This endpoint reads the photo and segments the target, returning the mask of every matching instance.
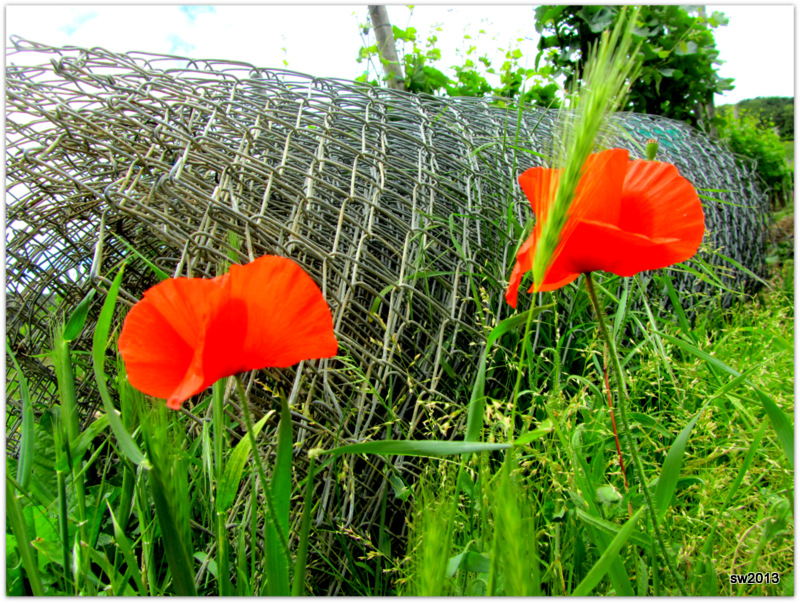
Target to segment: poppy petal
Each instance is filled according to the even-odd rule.
[[[279,256],[263,256],[250,263],[232,266],[218,294],[208,301],[208,317],[201,346],[196,349],[191,368],[187,373],[187,383],[173,393],[168,402],[180,402],[222,378],[246,371],[270,367],[288,367],[306,359],[332,357],[338,352],[338,342],[334,336],[331,312],[318,287],[307,273],[293,261]]]
[[[566,238],[577,223],[583,220],[592,220],[609,223],[617,223],[620,213],[620,200],[628,166],[628,152],[623,149],[610,149],[589,156],[584,164],[583,173],[575,192],[575,197],[570,207],[570,223],[565,227],[562,239]]]
[[[129,382],[140,391],[156,397],[167,398],[183,381],[190,366],[197,346],[201,340],[208,307],[203,303],[219,285],[219,279],[210,280],[178,278],[164,281],[146,291],[141,301],[127,313],[118,342],[118,347],[125,364]]]
[[[562,229],[560,241],[552,256],[543,281],[538,287],[534,284],[528,292],[555,290],[578,278],[579,274],[569,269],[569,265],[561,260],[560,256],[570,243],[575,228],[584,218],[617,222],[620,211],[620,199],[628,163],[628,152],[623,149],[611,149],[588,156],[584,166],[584,171],[575,193],[567,222]],[[519,180],[522,189],[528,198],[537,220],[532,237],[535,241],[540,237],[543,224],[547,219],[552,206],[562,170],[539,168],[532,168],[520,175]],[[525,272],[532,269],[535,245],[533,242],[524,262],[518,261],[512,272],[510,285],[505,298],[512,307],[516,307],[516,295],[511,290],[517,288]]]
[[[569,217],[560,234],[560,241],[551,258],[542,283],[531,287],[530,292],[557,289],[574,280],[581,273],[604,269],[625,277],[642,271],[665,267],[688,259],[696,253],[705,231],[702,206],[692,184],[680,175],[676,167],[670,164],[640,160],[628,161],[628,153],[623,149],[613,149],[589,155],[571,207]],[[523,255],[519,253],[506,297],[509,304],[516,307],[517,297],[516,290],[525,272],[531,269],[537,240],[554,202],[554,188],[560,176],[560,171],[537,168],[520,175],[520,184],[537,216],[537,223]]]
[[[310,276],[296,263],[290,259],[276,256],[264,256],[244,266],[232,266],[230,273],[231,283],[231,299],[242,302],[242,312],[246,312],[246,334],[242,341],[241,365],[245,371],[265,367],[287,367],[307,359],[332,357],[338,353],[338,342],[333,331],[333,323],[330,309],[319,288]]]
[[[561,170],[555,169],[538,167],[528,169],[519,176],[518,181],[525,195],[528,199],[536,221],[534,229],[535,234],[540,234],[542,226],[546,221],[555,198],[555,194],[560,178]]]
[[[627,232],[614,225],[590,221],[584,221],[577,226],[574,232],[574,238],[569,247],[562,256],[565,270],[581,273],[602,270],[622,276],[631,276],[641,271],[662,268],[687,259],[682,251],[682,243],[679,239],[669,238],[651,238],[635,233]]]
[[[618,226],[624,231],[641,234],[651,238],[669,238],[678,240],[673,246],[673,256],[679,258],[669,263],[675,263],[687,260],[696,253],[704,234],[704,217],[701,202],[692,184],[680,175],[676,167],[668,163],[636,160],[629,165],[621,200],[621,211]]]

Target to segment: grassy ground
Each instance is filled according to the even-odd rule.
[[[534,594],[792,595],[793,575],[793,468],[775,426],[793,414],[793,277],[789,261],[775,271],[772,287],[722,312],[711,303],[690,325],[673,312],[650,318],[645,307],[622,312],[619,297],[626,287],[635,300],[638,280],[611,278],[601,283],[601,295],[617,335],[629,392],[627,419],[659,514],[658,539],[649,520],[629,447],[621,441],[627,481],[621,474],[603,378],[603,350],[582,285],[572,285],[561,300],[574,298],[572,319],[557,330],[552,310],[536,317],[537,346],[526,362],[516,428],[528,440],[511,450],[442,459],[420,458],[418,484],[404,485],[388,472],[384,498],[407,509],[399,527],[382,520],[376,532],[316,523],[304,539],[301,514],[307,479],[275,469],[268,483],[294,564],[301,542],[309,544],[309,564],[302,582],[306,592],[352,594]],[[40,413],[32,432],[32,467],[7,459],[7,594],[268,594],[284,579],[271,559],[281,558],[280,537],[270,531],[270,512],[244,437],[236,421],[214,410],[213,396],[203,400],[193,413],[210,417],[202,426],[141,396],[121,379],[109,385],[120,397],[122,428],[133,437],[129,443],[114,435],[109,414],[102,414],[82,433],[72,419],[70,382],[91,375],[91,360],[83,355],[66,358],[67,345],[57,340],[53,359],[61,378],[58,404]],[[499,396],[516,377],[520,331],[507,332],[487,364],[482,441],[507,442],[509,425],[509,399]],[[731,576],[750,573],[755,584],[731,585]],[[345,454],[339,472],[357,463]],[[309,500],[315,506],[322,494],[318,487]],[[380,465],[379,457],[365,457],[368,463]],[[224,441],[217,434],[233,428]]]
[[[774,401],[791,417],[793,404],[793,294],[790,266],[784,276],[777,276],[774,289],[726,311],[703,314],[689,331],[663,324],[664,331],[707,352],[706,360],[673,343],[665,343],[666,364],[650,353],[629,358],[627,376],[631,402],[632,429],[649,480],[664,479],[670,456],[689,426],[676,486],[660,527],[677,568],[677,581],[653,555],[656,548],[643,520],[621,551],[615,579],[613,566],[598,582],[590,574],[601,562],[609,540],[630,515],[604,396],[594,388],[600,383],[600,372],[572,393],[546,401],[560,428],[521,452],[508,484],[504,473],[486,457],[474,463],[455,520],[450,547],[442,542],[445,531],[440,518],[448,515],[455,469],[446,463],[429,470],[417,496],[412,544],[403,568],[402,592],[433,595],[512,594],[573,595],[587,577],[593,586],[585,594],[679,594],[678,581],[690,595],[785,595],[793,593],[793,470],[758,400],[763,393]],[[463,554],[460,570],[438,573],[433,548],[445,558]],[[731,575],[761,572],[752,576],[759,584],[732,586]],[[748,385],[737,385],[723,364],[746,374]],[[600,354],[595,341],[587,340],[587,355]],[[627,457],[628,483],[637,482]],[[633,509],[641,507],[641,497],[633,496]],[[519,562],[538,557],[539,563]],[[632,340],[623,355],[637,344]]]

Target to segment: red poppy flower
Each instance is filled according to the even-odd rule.
[[[143,298],[127,314],[118,343],[130,383],[145,394],[167,399],[167,406],[177,410],[183,401],[205,389],[219,379],[241,372],[269,367],[287,367],[306,359],[333,357],[337,353],[338,343],[334,335],[331,312],[320,290],[308,274],[292,260],[275,256],[263,256],[244,266],[233,265],[228,274],[212,279],[188,278],[168,279],[146,291]]]
[[[605,270],[621,276],[631,276],[641,271],[662,268],[691,258],[697,251],[704,233],[704,217],[700,201],[691,183],[680,175],[676,167],[667,163],[639,160],[629,161],[627,150],[613,149],[589,155],[558,245],[544,274],[543,282],[532,286],[529,291],[550,291],[570,283],[582,273],[598,270]],[[561,170],[532,167],[519,176],[519,181],[537,219],[533,232],[520,248],[505,298],[512,307],[516,307],[518,288],[524,274],[532,269],[535,250],[553,201]]]

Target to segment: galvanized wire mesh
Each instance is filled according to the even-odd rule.
[[[542,161],[517,147],[545,153],[554,135],[556,113],[529,107],[519,114],[487,99],[449,99],[401,93],[353,83],[223,61],[202,61],[140,53],[116,54],[100,49],[56,48],[16,39],[7,54],[7,170],[6,263],[7,334],[38,405],[49,405],[54,397],[55,375],[39,355],[48,349],[53,312],[70,312],[91,286],[104,290],[120,261],[128,260],[121,296],[130,304],[157,281],[142,256],[171,275],[214,276],[225,257],[242,260],[268,253],[293,257],[316,279],[331,306],[344,360],[305,363],[300,370],[267,371],[268,377],[292,390],[297,423],[309,446],[331,447],[335,431],[342,442],[384,437],[381,425],[391,417],[397,437],[418,437],[431,413],[447,413],[469,399],[466,390],[488,328],[511,312],[501,300],[517,239],[510,236],[510,219],[524,224],[531,212],[515,181],[519,172]],[[660,159],[671,162],[706,195],[707,244],[756,272],[762,267],[767,201],[756,184],[753,167],[739,167],[728,150],[680,122],[627,113],[615,119],[627,134],[617,141],[638,157],[648,137],[660,140]],[[376,474],[352,475],[343,521],[353,520],[356,498],[375,494]],[[7,440],[13,450],[20,403],[15,381],[8,380]],[[99,401],[88,376],[78,390],[86,415]],[[703,291],[709,284],[681,272],[675,280],[679,291]],[[733,289],[746,286],[748,275],[732,270],[724,279]],[[377,512],[376,497],[357,511],[361,517]],[[74,348],[89,349],[91,324]],[[481,313],[481,295],[495,303],[491,313]],[[477,274],[487,291],[475,291],[470,279]],[[704,260],[719,266],[720,257],[705,252]]]

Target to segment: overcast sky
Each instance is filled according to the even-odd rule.
[[[363,43],[359,26],[367,21],[367,5],[281,5],[261,6],[224,4],[215,6],[111,5],[6,5],[6,41],[12,35],[51,45],[97,46],[116,52],[135,51],[242,61],[263,67],[285,68],[317,76],[355,79],[366,67],[355,60]],[[716,98],[717,105],[760,96],[794,96],[795,53],[794,46],[795,9],[790,5],[758,5],[708,5],[708,13],[719,9],[730,18],[729,25],[714,31],[721,58],[724,62],[719,75],[735,78],[736,89]],[[533,5],[415,5],[413,12],[403,5],[389,5],[391,23],[401,28],[416,27],[421,42],[440,24],[437,46],[444,56],[439,68],[444,71],[451,65],[462,64],[466,44],[472,43],[499,67],[503,57],[499,49],[519,48],[532,68],[538,39],[534,26]],[[465,43],[465,33],[473,38]]]

